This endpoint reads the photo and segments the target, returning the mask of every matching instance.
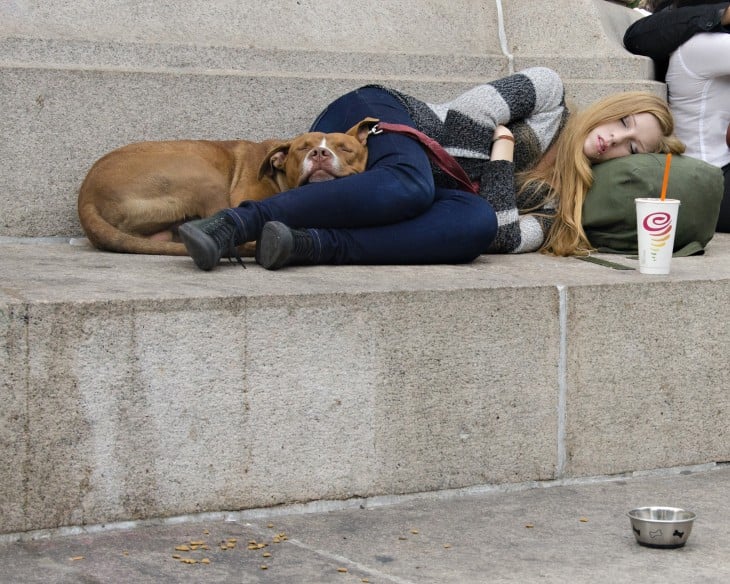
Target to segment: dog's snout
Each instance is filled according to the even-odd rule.
[[[321,158],[330,158],[332,155],[331,151],[325,147],[315,147],[309,152],[308,157],[317,159]]]

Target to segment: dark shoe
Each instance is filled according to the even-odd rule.
[[[240,263],[242,263],[236,251],[236,226],[233,220],[223,212],[219,212],[210,217],[185,223],[179,227],[179,234],[189,254],[199,269],[207,271],[211,270],[218,265],[221,257],[235,255]]]
[[[306,231],[292,229],[280,222],[272,221],[264,225],[261,236],[256,245],[256,260],[260,265],[269,270],[275,270],[288,265],[316,264],[314,253],[314,240],[311,234]]]

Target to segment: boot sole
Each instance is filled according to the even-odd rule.
[[[198,268],[204,271],[209,271],[218,265],[221,256],[214,240],[209,236],[190,222],[186,223],[179,227],[178,232],[189,254]]]
[[[267,222],[264,226],[262,230],[261,236],[256,246],[256,261],[264,268],[270,270],[275,270],[287,265],[289,259],[293,248],[294,238],[289,228],[282,223],[278,222]]]

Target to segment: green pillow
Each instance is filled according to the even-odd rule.
[[[641,197],[660,197],[666,158],[665,154],[636,154],[604,162],[593,167],[593,184],[586,197],[583,207],[582,224],[589,241],[599,252],[614,253],[637,253],[636,215],[634,199]],[[724,190],[723,170],[700,160],[686,156],[672,155],[666,198],[680,199],[680,203],[674,246],[674,256],[685,256],[701,253],[714,234]]]

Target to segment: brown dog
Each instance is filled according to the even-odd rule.
[[[177,235],[177,227],[188,220],[209,216],[224,208],[233,207],[246,200],[260,200],[303,184],[334,179],[362,172],[367,162],[366,140],[370,129],[378,120],[366,118],[345,133],[306,133],[289,141],[269,140],[263,142],[190,140],[134,143],[110,152],[92,166],[79,191],[78,210],[80,221],[89,240],[99,249],[118,252],[167,255],[188,255]],[[243,255],[252,255],[252,247],[248,246]]]

